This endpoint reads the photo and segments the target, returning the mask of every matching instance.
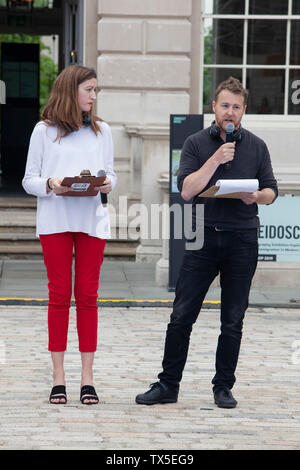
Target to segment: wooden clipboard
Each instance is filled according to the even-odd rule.
[[[62,186],[73,187],[73,190],[62,194],[57,194],[57,196],[70,196],[75,197],[96,196],[99,192],[94,189],[95,185],[97,187],[102,185],[106,178],[106,176],[102,176],[98,177],[94,176],[85,176],[81,177],[78,176],[74,177],[65,177],[61,184]]]
[[[210,188],[202,193],[199,194],[198,197],[218,198],[228,198],[239,199],[241,198],[237,195],[240,193],[230,193],[222,195],[216,195],[216,192],[219,190],[220,186],[216,186],[217,185],[210,187]]]

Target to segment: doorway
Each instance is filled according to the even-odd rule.
[[[83,63],[83,25],[84,21],[83,8],[83,0],[34,0],[34,2],[26,0],[0,0],[0,27],[1,73],[0,79],[5,85],[6,96],[5,104],[0,104],[0,196],[26,196],[21,184],[25,169],[29,142],[32,131],[35,125],[39,120],[42,107],[46,104],[53,82],[60,71],[68,65]]]

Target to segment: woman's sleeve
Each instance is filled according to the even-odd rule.
[[[29,194],[39,197],[49,197],[52,192],[47,193],[46,187],[47,177],[41,177],[42,170],[42,166],[44,150],[44,141],[43,137],[44,133],[44,125],[36,125],[32,133],[30,140],[27,158],[25,173],[22,183],[24,190]]]
[[[117,177],[114,171],[114,153],[112,135],[110,127],[107,124],[105,127],[105,139],[104,152],[105,170],[107,177],[111,180],[112,188],[113,190],[117,182]]]

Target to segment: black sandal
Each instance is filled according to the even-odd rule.
[[[66,404],[67,402],[66,387],[63,385],[57,385],[52,388],[51,393],[49,398],[49,402],[52,404]],[[64,402],[60,401],[56,402],[52,401],[50,401],[54,399],[62,399],[66,400]]]
[[[91,405],[99,403],[99,399],[96,392],[94,387],[90,385],[86,385],[81,387],[80,399],[81,403],[87,405]],[[98,401],[90,402],[85,402],[85,400],[92,400],[90,399],[96,400]]]

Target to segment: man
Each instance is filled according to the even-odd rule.
[[[215,277],[220,273],[221,299],[221,333],[218,340],[216,355],[216,372],[212,381],[215,404],[223,408],[234,408],[237,403],[232,394],[231,390],[235,382],[235,371],[238,359],[241,340],[244,315],[248,305],[249,293],[252,279],[256,269],[258,252],[258,228],[259,224],[257,204],[270,204],[276,199],[278,192],[266,144],[258,137],[241,127],[241,121],[246,109],[248,93],[237,79],[231,77],[218,86],[212,106],[215,114],[215,119],[210,128],[202,130],[192,135],[185,141],[182,151],[178,179],[178,187],[184,200],[193,199],[193,217],[196,213],[196,204],[204,204],[204,243],[202,249],[186,250],[176,289],[176,295],[166,335],[162,372],[158,375],[159,381],[151,385],[150,390],[136,397],[136,403],[141,404],[171,403],[177,401],[180,383],[188,352],[190,333],[197,318],[206,294]],[[239,193],[239,199],[221,198],[199,198],[199,194],[216,183],[220,179],[259,179],[259,190],[252,193]],[[226,142],[226,126],[229,122],[234,124],[233,142]]]

